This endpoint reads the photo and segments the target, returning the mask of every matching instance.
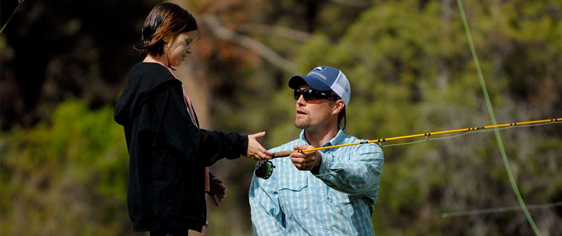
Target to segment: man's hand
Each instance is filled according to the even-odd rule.
[[[247,156],[252,159],[258,161],[268,160],[271,159],[272,154],[267,151],[257,140],[259,138],[263,138],[261,137],[265,136],[265,131],[257,133],[249,135],[248,136],[248,145]]]
[[[210,188],[210,192],[208,193],[211,197],[215,205],[218,206],[219,204],[227,195],[228,190],[223,181],[219,178],[215,176],[211,179]]]
[[[297,152],[292,152],[290,156],[291,160],[297,169],[302,170],[311,170],[321,165],[322,156],[321,153],[317,151],[305,152],[298,152],[299,150],[303,150],[315,148],[313,146],[307,145],[301,145],[300,147],[295,145],[294,150],[298,150],[297,151]]]

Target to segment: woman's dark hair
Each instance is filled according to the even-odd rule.
[[[162,55],[164,51],[164,44],[173,37],[181,33],[196,30],[198,29],[197,23],[195,19],[188,11],[177,5],[172,3],[160,3],[153,8],[145,20],[140,41],[135,44],[134,48],[144,56],[149,55]]]

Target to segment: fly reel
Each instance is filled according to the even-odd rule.
[[[273,163],[271,161],[267,160],[268,161],[258,161],[256,165],[255,171],[255,175],[258,177],[265,179],[268,179],[272,174],[275,167]]]

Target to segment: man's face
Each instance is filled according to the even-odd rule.
[[[334,102],[329,99],[324,98],[320,99],[311,99],[305,100],[303,95],[300,95],[296,102],[296,111],[295,126],[298,128],[312,130],[318,130],[326,128],[334,111]],[[299,87],[300,90],[305,90],[310,88],[310,86],[306,84]]]

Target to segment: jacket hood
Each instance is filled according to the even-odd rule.
[[[142,62],[134,65],[130,72],[127,84],[123,92],[117,102],[114,109],[114,120],[119,124],[124,126],[132,123],[146,100],[152,96],[156,90],[167,84],[174,83],[181,85],[181,81],[177,80],[168,69],[161,65],[156,63],[142,63]]]

